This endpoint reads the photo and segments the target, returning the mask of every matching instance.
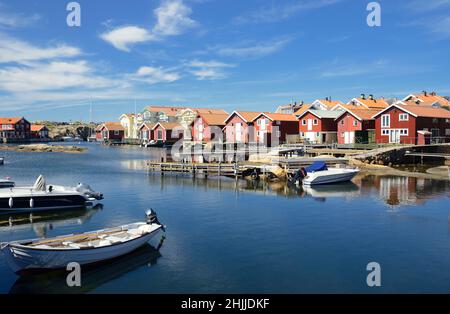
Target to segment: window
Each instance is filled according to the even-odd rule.
[[[320,136],[320,132],[316,132],[316,136],[319,137]]]
[[[158,134],[157,138],[158,140],[162,140],[163,138],[163,131],[162,130],[158,130],[158,131],[157,135]]]
[[[302,125],[307,125],[307,121],[305,119],[303,120],[302,121]]]
[[[304,132],[300,132],[300,136],[303,137],[305,137],[305,133]]]
[[[316,119],[313,120],[313,125],[318,125],[318,120]]]
[[[276,137],[279,138],[281,137],[281,132],[280,131],[276,131]]]
[[[382,118],[381,123],[381,127],[390,127],[390,115],[382,115],[381,120]]]
[[[408,134],[408,129],[400,129],[400,135],[407,136]]]
[[[114,135],[117,136],[121,133],[120,132],[116,130],[115,132],[114,130]]]
[[[399,121],[408,121],[409,117],[409,115],[407,114],[400,114],[399,117]]]
[[[432,123],[433,121],[433,125],[434,124],[438,123],[438,118],[433,118]]]
[[[257,124],[259,127],[261,125],[261,121],[262,120],[258,119]]]
[[[344,125],[344,120],[341,120],[341,125]]]
[[[447,123],[450,123],[450,119],[445,119],[446,124]]]
[[[342,138],[346,135],[345,134],[344,132],[341,132],[341,136]]]
[[[354,127],[358,126],[358,121],[356,120],[353,121],[353,126],[356,126]]]
[[[389,135],[389,130],[385,130],[387,129],[383,130],[382,131],[382,135],[385,135],[383,136],[388,135]]]
[[[446,136],[450,136],[450,129],[445,129],[445,134]]]

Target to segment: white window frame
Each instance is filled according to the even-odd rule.
[[[313,125],[318,125],[318,119],[316,118],[317,119],[313,119]]]
[[[445,134],[446,136],[450,136],[450,129],[445,129]]]
[[[305,126],[307,125],[307,120],[305,119],[302,120],[302,125]]]
[[[389,128],[390,126],[390,114],[386,114],[381,116],[381,127],[384,128]],[[384,123],[387,122],[389,123]],[[385,119],[386,117],[386,121]]]
[[[381,135],[384,136],[389,136],[389,129],[385,129],[381,130]]]
[[[281,137],[281,131],[277,130],[279,131],[276,131],[276,137],[279,138]]]
[[[358,125],[358,120],[354,120],[353,122],[353,126],[357,127]]]
[[[120,133],[120,131],[115,130],[114,133],[115,136],[118,136]]]
[[[409,115],[406,113],[401,113],[399,116],[399,121],[409,121]]]

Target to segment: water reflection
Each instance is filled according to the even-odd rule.
[[[95,214],[103,209],[103,205],[98,203],[95,207],[89,208],[73,210],[55,211],[36,213],[30,216],[29,214],[24,214],[6,215],[0,216],[0,233],[3,233],[21,231],[31,229],[39,237],[46,237],[48,232],[58,227],[63,227],[73,225],[82,225],[89,221]]]
[[[272,182],[243,180],[243,179],[236,180],[231,178],[224,177],[194,178],[189,175],[164,175],[149,173],[148,178],[152,186],[159,186],[162,192],[169,185],[203,187],[209,189],[218,189],[235,190],[237,193],[242,192],[250,192],[268,196],[280,196],[292,198],[299,198],[310,197],[324,201],[328,198],[335,198],[337,197],[349,199],[364,197],[368,195],[375,195],[388,206],[393,206],[414,205],[423,204],[427,200],[440,197],[448,197],[450,189],[450,182],[445,180],[440,181],[436,180],[412,177],[377,176],[373,175],[359,175],[351,182],[327,185],[307,187],[292,185],[282,181]]]
[[[14,294],[72,294],[87,293],[108,282],[124,275],[141,267],[150,267],[156,264],[157,260],[161,256],[160,251],[148,244],[129,254],[110,261],[92,266],[83,266],[82,287],[68,287],[66,283],[67,272],[63,270],[54,271],[20,277],[11,288],[9,293]]]

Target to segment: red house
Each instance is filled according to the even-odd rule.
[[[337,126],[338,144],[355,144],[355,131],[362,131],[375,130],[375,119],[372,117],[380,111],[380,110],[349,109],[348,108],[341,112],[340,116],[336,120]]]
[[[223,130],[225,135],[225,141],[228,143],[249,143],[254,141],[254,125],[253,121],[262,113],[260,112],[235,111],[227,117],[225,121],[225,126]]]
[[[25,139],[29,139],[31,136],[31,124],[25,118],[21,117],[13,117],[11,118],[0,118],[0,138],[4,140],[14,139],[18,139],[20,140]]]
[[[335,120],[340,116],[342,112],[340,111],[318,110],[310,109],[297,116],[299,120],[299,127],[300,137],[303,139],[313,143],[323,144],[324,143],[337,143],[337,124]]]
[[[391,143],[414,144],[418,144],[418,131],[427,131],[431,132],[431,139],[446,142],[450,142],[450,111],[440,108],[436,108],[428,106],[412,105],[406,105],[394,104],[373,116],[376,120],[376,141],[379,143]]]
[[[106,122],[101,125],[99,129],[101,131],[96,133],[97,139],[97,140],[101,141],[108,140],[119,141],[123,140],[123,139],[125,135],[125,130],[122,126],[120,122]]]
[[[153,140],[165,142],[173,142],[171,143],[177,142],[184,133],[184,129],[180,126],[180,124],[173,122],[158,122],[152,129],[153,134],[152,137]]]
[[[153,132],[152,130],[155,125],[155,124],[148,123],[144,123],[139,127],[138,132],[139,139],[143,140],[145,142],[152,140],[153,136]]]
[[[213,139],[217,141],[217,140],[222,139],[223,142],[222,130],[225,125],[225,121],[229,114],[224,114],[214,113],[210,112],[206,113],[199,112],[196,118],[194,119],[192,129],[192,137],[194,141],[203,142],[208,142]]]
[[[253,120],[254,126],[254,141],[259,143],[263,143],[268,146],[271,146],[273,142],[273,144],[281,144],[286,142],[286,135],[298,135],[298,120],[295,115],[291,114],[271,113],[261,113]]]
[[[33,124],[32,126],[31,124],[31,137],[37,139],[48,139],[49,137],[49,129],[44,125],[37,125]]]

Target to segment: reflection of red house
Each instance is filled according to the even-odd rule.
[[[31,137],[37,139],[45,139],[49,138],[49,129],[44,125],[37,125],[33,124],[32,126],[31,124]]]
[[[120,122],[105,122],[107,123],[103,123],[100,127],[100,132],[96,134],[98,140],[102,141],[103,140],[112,140],[116,141],[123,140],[125,134],[125,130],[122,126]]]
[[[298,135],[298,120],[295,115],[291,114],[269,113],[261,113],[253,120],[254,124],[254,133],[255,137],[254,138],[255,142],[263,143],[269,146],[276,143],[274,142],[278,141],[278,145],[286,142],[286,135]]]
[[[370,110],[358,109],[347,109],[341,112],[340,116],[336,120],[337,126],[338,144],[355,144],[355,132],[360,131],[375,130],[375,119],[372,117],[381,110]]]
[[[175,142],[182,138],[183,134],[183,130],[181,126],[177,123],[173,122],[158,122],[152,129],[153,135],[152,139],[157,141],[168,142]]]
[[[317,110],[309,109],[298,116],[299,121],[299,125],[300,137],[308,141],[316,143],[330,143],[337,142],[337,125],[335,119],[339,117],[342,111],[337,111]]]
[[[441,141],[450,142],[450,111],[440,108],[436,108],[427,106],[413,105],[406,105],[394,104],[374,115],[376,122],[376,141],[379,143],[392,143],[417,144],[418,130],[427,131],[432,133],[431,137],[435,139],[437,138]]]
[[[254,141],[254,125],[253,120],[262,113],[260,112],[235,111],[229,115],[225,122],[226,123],[224,128],[225,138],[226,143],[248,143]]]
[[[225,121],[229,114],[205,113],[199,112],[193,123],[192,132],[192,137],[194,141],[205,142],[211,141],[213,139],[217,141],[219,140],[223,140],[222,130],[225,125]]]

